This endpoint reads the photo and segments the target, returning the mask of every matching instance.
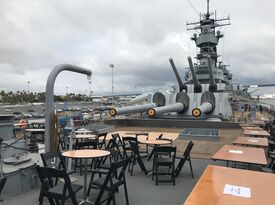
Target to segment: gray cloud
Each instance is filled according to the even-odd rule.
[[[109,64],[114,64],[115,92],[155,89],[158,87],[162,89],[176,83],[175,78],[168,60],[172,56],[181,74],[184,79],[184,69],[187,65],[186,56],[196,56],[195,44],[189,40],[192,32],[186,31],[186,21],[198,21],[198,16],[186,1],[182,0],[150,0],[119,0],[115,1],[107,0],[58,0],[43,0],[39,1],[31,0],[1,0],[0,5],[0,54],[1,88],[7,90],[27,89],[27,81],[31,81],[31,90],[37,92],[44,91],[47,77],[53,67],[62,63],[70,63],[91,69],[93,73],[91,89],[97,94],[111,92],[111,71]],[[236,2],[221,0],[211,0],[210,10],[216,10],[219,17],[231,15],[232,25],[220,30],[226,34],[219,48],[222,60],[231,65],[230,69],[237,80],[246,84],[253,83],[272,83],[275,72],[275,63],[273,43],[275,39],[274,14],[275,10],[271,0],[266,0],[264,4],[256,0],[244,0]],[[90,88],[85,76],[64,72],[56,79],[55,92],[62,94],[66,92],[66,86],[72,92],[87,93]],[[198,0],[191,0],[198,11],[205,12],[206,8],[206,1]]]

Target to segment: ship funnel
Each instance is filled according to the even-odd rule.
[[[202,91],[202,87],[198,81],[196,76],[192,61],[191,57],[190,56],[186,59],[188,59],[188,61],[191,72],[194,86],[194,93],[201,93]]]
[[[208,66],[210,78],[209,79],[209,91],[214,92],[218,91],[217,90],[217,85],[215,81],[213,76],[213,72],[212,65],[211,57],[209,54],[208,59]]]
[[[187,92],[187,86],[184,84],[183,83],[180,77],[176,67],[172,58],[170,58],[169,61],[173,70],[175,75],[178,82],[179,87],[179,91],[182,92],[182,90],[186,90],[184,91]]]

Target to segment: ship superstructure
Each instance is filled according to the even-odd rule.
[[[217,47],[220,39],[224,36],[218,29],[224,26],[230,25],[230,17],[217,19],[215,14],[215,17],[211,18],[214,14],[209,12],[209,0],[207,2],[207,13],[201,16],[200,21],[191,23],[187,21],[187,30],[192,30],[196,31],[191,38],[195,43],[199,51],[196,57],[198,63],[194,66],[195,73],[198,80],[201,84],[209,83],[209,74],[208,61],[208,57],[210,57],[211,66],[212,66],[213,77],[216,83],[223,83],[228,84],[232,77],[229,70],[226,67],[221,61],[219,63],[218,60]],[[191,72],[187,72],[185,80],[187,81],[191,81],[193,80]]]

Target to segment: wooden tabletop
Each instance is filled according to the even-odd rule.
[[[267,162],[264,149],[260,148],[245,147],[241,146],[229,145],[224,145],[221,149],[216,152],[211,158],[214,160],[218,160],[236,162],[240,162],[254,164],[267,165]]]
[[[245,126],[247,127],[242,127],[242,129],[247,130],[253,130],[264,131],[264,129],[260,127],[256,126]]]
[[[260,136],[267,137],[271,135],[267,132],[268,131],[262,130],[264,131],[254,130],[244,130],[244,135],[256,136]]]
[[[244,137],[240,137],[236,139],[233,143],[233,144],[242,145],[251,146],[264,147],[268,147],[268,139],[266,138],[258,138]]]
[[[107,156],[111,153],[110,152],[105,150],[86,149],[82,149],[84,150],[78,150],[66,151],[61,154],[65,157],[72,158],[95,158]]]
[[[258,126],[251,123],[240,123],[239,125],[242,127],[255,127]]]
[[[125,132],[125,135],[147,135],[150,133],[146,132],[140,132],[136,131],[138,132]]]
[[[74,132],[77,134],[81,134],[94,133],[94,131],[88,130],[78,130]]]
[[[266,125],[264,124],[270,120],[267,119],[265,120],[256,120],[252,121],[252,124],[257,125]]]
[[[97,135],[95,134],[76,134],[75,137],[77,139],[92,139],[90,138],[95,139]]]
[[[168,139],[174,140],[178,138],[179,134],[179,133],[163,132],[150,132],[149,134],[150,138],[151,138],[155,139],[159,137],[160,134],[164,134],[163,135],[162,137]]]
[[[232,204],[241,205],[258,205],[262,204],[267,205],[273,205],[275,200],[275,183],[271,183],[275,181],[275,175],[267,173],[237,169],[208,165],[203,174],[186,200],[184,205],[234,205]],[[239,186],[247,187],[251,189],[251,198],[246,198],[227,194],[223,194],[225,184],[229,184]]]
[[[143,144],[156,145],[164,145],[171,144],[171,141],[165,140],[147,139],[149,140],[143,139],[139,139],[138,142]]]
[[[26,132],[45,132],[45,129],[38,129],[32,128],[34,129],[25,129]]]

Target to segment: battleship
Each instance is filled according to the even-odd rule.
[[[191,37],[200,51],[196,57],[197,62],[193,63],[191,57],[187,58],[189,67],[184,78],[186,82],[183,82],[178,72],[173,59],[168,59],[178,82],[178,87],[174,93],[164,93],[158,92],[138,97],[131,102],[138,104],[119,108],[113,108],[109,110],[109,114],[114,118],[110,120],[105,120],[106,124],[115,124],[116,116],[126,114],[141,113],[143,119],[147,120],[142,124],[136,119],[123,125],[125,130],[138,131],[150,130],[149,126],[153,125],[154,120],[160,120],[155,127],[162,127],[157,130],[165,133],[165,128],[170,127],[173,132],[180,133],[182,127],[210,127],[230,128],[230,131],[226,130],[220,130],[218,134],[221,137],[216,141],[211,141],[211,143],[200,143],[193,139],[196,144],[195,151],[205,150],[210,153],[215,151],[225,142],[221,139],[227,137],[227,141],[241,134],[240,128],[238,123],[218,123],[217,119],[224,121],[233,117],[233,110],[232,106],[236,97],[249,98],[249,94],[239,86],[232,83],[232,75],[225,64],[217,60],[219,57],[217,50],[218,42],[224,35],[217,28],[223,26],[230,25],[230,18],[215,19],[209,10],[209,0],[207,0],[207,13],[201,17],[200,21],[192,23],[187,23],[188,29],[198,31]],[[13,161],[8,164],[1,160],[1,176],[9,177],[3,193],[6,204],[14,204],[20,201],[36,205],[40,186],[37,174],[35,168],[36,164],[41,164],[39,153],[26,153],[27,141],[18,139],[12,139],[13,135],[11,128],[7,133],[3,143],[1,158],[12,157]],[[139,184],[144,180],[139,174],[136,179],[133,177],[129,179],[130,188],[129,190],[131,199],[137,199],[135,204],[168,204],[164,197],[175,192],[177,196],[171,195],[176,205],[183,200],[183,192],[185,199],[195,184],[194,180],[185,178],[181,179],[183,184],[188,184],[188,188],[181,186],[174,189],[163,189],[163,195],[160,189],[156,191],[153,186],[150,189],[149,195],[159,196],[159,201],[144,197],[146,195],[144,187],[151,187],[150,180],[146,180],[146,184]],[[46,91],[45,136],[45,152],[52,151],[56,145],[57,140],[53,101],[53,91],[54,81],[59,72],[66,70],[86,74],[90,81],[91,71],[68,65],[57,66],[48,79]],[[195,178],[196,181],[207,164],[214,162],[198,159],[196,159],[194,166],[197,172]],[[3,123],[13,125],[12,116],[4,116]],[[172,142],[178,146],[178,152],[183,151],[183,144],[180,140]],[[146,201],[138,201],[138,195],[142,196]],[[21,194],[17,200],[10,197]],[[19,148],[16,152],[12,149],[15,145]],[[189,119],[182,124],[182,120]],[[139,128],[133,127],[140,124]],[[122,197],[118,197],[119,203]],[[210,122],[209,119],[216,119]],[[204,120],[202,124],[200,120]],[[118,126],[116,128],[122,128]],[[22,194],[28,192],[28,194]]]
[[[178,72],[173,59],[171,57],[169,61],[176,77],[178,85],[176,90],[173,94],[159,92],[143,95],[133,100],[136,104],[119,108],[114,108],[110,109],[109,114],[114,117],[118,115],[138,113],[144,113],[144,116],[148,118],[165,119],[169,118],[180,119],[201,119],[205,120],[211,118],[219,119],[223,121],[233,119],[233,112],[232,108],[236,98],[247,99],[251,97],[242,86],[237,84],[232,83],[232,75],[225,64],[219,60],[218,48],[219,40],[224,36],[218,28],[230,25],[230,18],[217,18],[214,14],[209,11],[209,1],[207,1],[207,14],[201,15],[200,20],[196,22],[187,23],[187,30],[194,30],[195,32],[191,38],[195,43],[199,51],[196,57],[196,63],[193,63],[191,56],[187,57],[189,66],[185,75],[185,82],[183,82],[181,77]]]

